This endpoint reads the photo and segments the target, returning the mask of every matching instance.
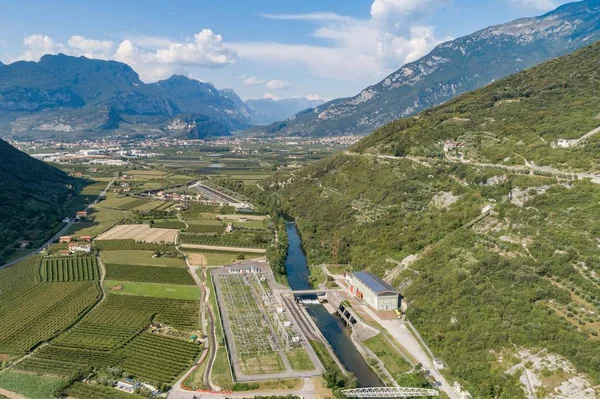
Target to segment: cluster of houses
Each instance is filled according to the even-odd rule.
[[[76,253],[91,253],[92,248],[91,243],[91,236],[80,236],[77,241],[73,241],[73,236],[61,236],[59,239],[59,243],[68,243],[68,250],[59,251],[61,255],[70,255]]]

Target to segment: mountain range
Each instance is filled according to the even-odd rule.
[[[75,136],[83,134],[100,136],[115,133],[163,134],[182,135],[192,137],[223,136],[261,123],[268,123],[280,118],[294,114],[305,107],[314,106],[315,102],[299,99],[292,99],[288,101],[268,101],[258,100],[247,106],[232,89],[217,90],[213,85],[179,75],[174,75],[168,79],[148,84],[141,81],[137,73],[129,66],[120,62],[91,59],[58,54],[44,56],[37,62],[20,61],[7,65],[0,63],[0,127],[14,135],[23,136],[59,135],[63,137]]]
[[[270,98],[263,98],[259,99],[250,99],[246,101],[246,104],[254,116],[254,119],[258,125],[267,125],[294,115],[299,112],[308,109],[314,108],[324,103],[324,101],[319,99],[293,98],[277,100]]]
[[[428,54],[417,61],[407,64],[378,83],[363,90],[354,97],[335,99],[308,111],[304,111],[294,116],[268,126],[251,129],[252,134],[292,136],[328,136],[358,134],[367,134],[390,121],[414,114],[429,107],[441,104],[460,94],[486,85],[494,81],[552,58],[566,54],[600,39],[600,0],[587,0],[564,5],[542,16],[516,20],[512,22],[487,28],[469,35],[439,45]]]

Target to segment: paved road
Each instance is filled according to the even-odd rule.
[[[423,349],[408,329],[399,319],[387,320],[382,319],[368,307],[364,305],[363,309],[389,333],[417,362],[422,364],[423,368],[428,370],[430,374],[434,377],[437,382],[441,383],[440,389],[444,392],[452,399],[461,399],[441,373],[433,367],[432,359],[429,356]]]
[[[279,390],[257,391],[246,391],[226,393],[208,392],[197,392],[181,390],[170,391],[168,397],[170,399],[214,399],[237,398],[252,398],[256,396],[282,396],[291,395],[300,396],[306,399],[316,399],[315,387],[311,378],[304,378],[302,387],[295,390]]]
[[[184,256],[189,271],[201,292],[200,308],[201,316],[201,326],[203,334],[208,336],[208,354],[204,353],[194,364],[188,372],[178,380],[175,386],[176,391],[182,390],[181,384],[193,370],[203,362],[206,356],[208,356],[207,364],[203,378],[205,386],[212,390],[220,390],[219,387],[214,386],[210,377],[216,356],[216,337],[214,319],[209,302],[210,291],[206,283],[206,269],[203,270],[204,280],[196,272],[198,268],[190,265],[187,255],[180,250],[179,237],[179,233],[175,239],[177,251]],[[206,315],[208,315],[209,327],[208,334],[205,327]],[[186,230],[189,225],[177,214],[178,218],[186,224]]]
[[[12,399],[25,399],[24,397],[16,393],[0,388],[0,395],[6,396],[7,398]]]
[[[451,157],[446,152],[446,160],[447,160],[453,163],[459,163],[486,168],[491,168],[507,170],[517,172],[529,172],[536,171],[560,177],[567,176],[578,179],[591,179],[595,182],[600,182],[600,175],[589,173],[579,173],[560,170],[549,166],[538,166],[525,160],[525,166],[496,164],[475,162],[468,160]],[[414,162],[420,163],[431,159],[424,157],[402,157],[389,155],[354,153],[346,150],[345,154],[351,156],[362,156],[380,159],[397,160],[410,160]],[[430,160],[440,160],[435,158]]]
[[[69,223],[68,223],[60,230],[50,239],[40,247],[34,251],[30,253],[12,261],[4,265],[0,266],[0,269],[4,268],[9,267],[30,257],[33,256],[60,238],[60,236],[64,235],[74,223],[75,217],[73,217]],[[97,201],[102,197],[106,196],[107,191],[114,182],[116,178],[114,178],[111,181],[102,192],[100,192],[96,199],[91,203],[86,206],[85,210],[89,210],[94,204]]]

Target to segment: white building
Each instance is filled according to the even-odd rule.
[[[566,139],[558,139],[557,142],[557,146],[562,148],[566,148],[570,147],[571,141]]]
[[[400,294],[398,290],[372,273],[367,271],[362,271],[351,274],[350,292],[358,298],[363,300],[376,310],[393,310],[399,307]]]

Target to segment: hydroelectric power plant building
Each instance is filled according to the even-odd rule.
[[[372,273],[367,271],[360,271],[352,274],[350,280],[350,292],[358,298],[363,300],[376,310],[393,310],[399,307],[400,294],[398,290]]]

